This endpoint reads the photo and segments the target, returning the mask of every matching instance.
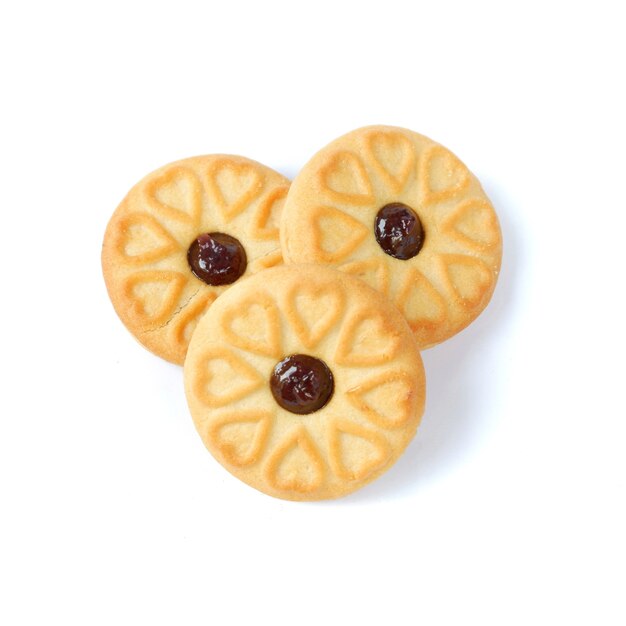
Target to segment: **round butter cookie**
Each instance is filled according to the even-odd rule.
[[[289,500],[317,500],[344,496],[377,478],[396,461],[414,435],[424,409],[425,385],[423,366],[413,335],[400,312],[361,280],[323,266],[283,266],[266,270],[237,284],[221,296],[200,321],[190,343],[184,369],[186,395],[195,425],[207,448],[226,469],[246,483],[267,494]]]
[[[453,153],[428,138],[409,130],[386,126],[370,126],[353,131],[335,140],[316,154],[304,167],[292,183],[281,218],[281,241],[285,263],[324,263],[359,277],[391,299],[405,315],[421,349],[440,343],[466,327],[485,308],[494,290],[500,267],[502,250],[501,233],[496,213],[478,181]]]
[[[282,263],[278,229],[279,217],[289,186],[289,180],[264,165],[240,156],[210,155],[185,159],[165,166],[148,175],[133,188],[115,211],[106,230],[102,253],[103,272],[109,295],[117,313],[130,332],[148,349],[167,360],[182,365],[190,338],[197,321],[219,295],[242,276]]]

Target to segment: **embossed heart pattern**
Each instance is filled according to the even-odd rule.
[[[320,265],[282,266],[263,271],[237,284],[220,296],[200,321],[191,340],[185,364],[185,388],[189,406],[198,432],[210,452],[228,471],[256,489],[276,497],[293,500],[315,500],[340,497],[367,484],[387,470],[397,460],[414,435],[424,409],[425,381],[421,358],[412,331],[398,309],[368,285],[351,275]]]
[[[264,493],[289,500],[315,500],[343,496],[369,483],[390,468],[411,441],[424,411],[425,381],[419,350],[435,345],[462,330],[484,309],[495,289],[503,246],[496,213],[477,180],[456,156],[428,138],[403,128],[375,126],[352,131],[317,152],[291,183],[275,171],[247,158],[223,154],[195,157],[164,166],[138,183],[117,208],[107,227],[102,252],[103,274],[113,305],[123,323],[143,345],[161,357],[185,366],[185,390],[196,428],[210,452],[232,474]]]
[[[357,276],[388,297],[403,313],[412,328],[420,349],[431,347],[451,337],[469,325],[485,308],[493,294],[499,273],[502,253],[502,238],[497,216],[478,180],[453,153],[425,136],[406,129],[388,126],[370,126],[353,131],[333,141],[314,155],[303,167],[292,183],[282,212],[280,232],[282,253],[286,263],[323,263]]]

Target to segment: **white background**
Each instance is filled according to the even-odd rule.
[[[622,625],[626,623],[626,463],[624,255],[626,197],[625,42],[618,2],[359,2],[318,2],[5,2],[0,10],[0,134],[1,351],[3,367],[0,407],[0,624],[79,624],[394,624],[567,624]],[[113,313],[101,277],[99,254],[104,228],[112,211],[134,182],[162,164],[191,155],[216,152],[240,153],[294,176],[309,156],[339,134],[372,122],[400,125],[422,132],[452,149],[478,176],[500,215],[505,245],[503,268],[494,299],[479,320],[456,338],[424,353],[428,384],[427,409],[418,435],[397,465],[376,483],[340,501],[311,504],[286,503],[261,494],[232,478],[208,455],[193,427],[183,395],[181,369],[156,358],[136,344]]]

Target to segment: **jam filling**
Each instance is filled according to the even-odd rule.
[[[320,409],[327,404],[333,394],[334,386],[333,376],[327,365],[319,359],[303,354],[295,354],[285,358],[276,365],[270,379],[270,388],[277,403],[286,410],[298,414],[310,414]]]
[[[376,240],[385,253],[400,260],[406,260],[418,255],[424,243],[425,235],[422,224],[417,214],[409,206],[397,202],[386,205],[377,212],[374,228]]]
[[[234,282],[245,272],[247,265],[247,258],[244,248],[236,238],[223,233],[206,233],[201,235],[191,243],[188,250],[187,259],[192,272],[197,278],[210,285],[215,286],[230,284]]]

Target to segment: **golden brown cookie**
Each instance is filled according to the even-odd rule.
[[[318,152],[304,167],[292,183],[281,218],[281,242],[286,263],[324,263],[359,277],[389,297],[403,312],[421,348],[433,346],[460,331],[478,316],[491,298],[500,268],[502,245],[499,223],[493,208],[478,181],[455,155],[439,144],[410,130],[386,126],[372,126],[359,129],[340,137]]]
[[[234,475],[264,493],[290,500],[315,500],[339,497],[358,489],[378,477],[396,461],[414,435],[424,409],[425,385],[422,363],[412,332],[400,312],[361,280],[324,266],[279,266],[241,281],[222,295],[200,321],[190,343],[184,370],[186,395],[197,430],[213,456]]]
[[[152,352],[174,363],[183,363],[190,338],[197,321],[217,297],[240,277],[282,263],[278,231],[279,216],[289,187],[289,180],[267,167],[241,156],[211,155],[190,158],[167,165],[148,175],[133,188],[115,211],[107,227],[102,252],[103,273],[111,300],[121,320],[135,337]]]

